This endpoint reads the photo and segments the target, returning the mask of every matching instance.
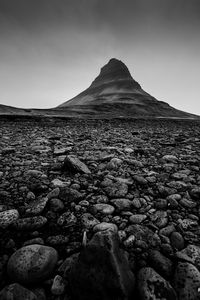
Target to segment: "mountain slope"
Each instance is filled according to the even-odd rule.
[[[74,112],[82,114],[86,114],[90,113],[95,116],[102,115],[100,116],[131,117],[166,117],[189,118],[194,117],[194,115],[180,111],[172,107],[168,104],[162,101],[159,101],[143,90],[139,83],[134,80],[125,64],[119,60],[113,58],[101,69],[100,73],[92,83],[89,88],[70,100],[58,106],[58,109],[69,109],[72,113]]]
[[[113,58],[101,69],[100,73],[88,88],[77,96],[55,108],[47,109],[25,109],[12,107],[0,104],[0,115],[16,116],[49,117],[62,117],[95,118],[173,118],[196,119],[200,119],[200,117],[195,115],[191,114],[175,109],[165,102],[158,100],[143,90],[139,83],[133,79],[126,65],[119,60]]]

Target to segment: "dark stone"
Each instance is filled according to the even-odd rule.
[[[35,294],[31,291],[25,288],[19,284],[18,283],[14,283],[7,286],[0,292],[0,299],[3,300],[23,300],[21,299],[28,300],[36,300],[38,299]]]
[[[178,299],[185,300],[199,300],[200,298],[200,294],[199,290],[200,286],[200,273],[197,269],[196,267],[189,263],[184,262],[186,263],[179,263],[175,271],[174,277],[173,280],[173,285],[177,293],[178,297]]]
[[[149,255],[148,260],[151,267],[153,268],[161,275],[165,278],[169,278],[171,276],[172,272],[172,264],[171,260],[164,256],[163,254],[156,250],[151,250],[150,252],[149,250]]]
[[[119,241],[118,236],[116,233],[109,231],[103,231],[95,234],[87,246],[81,252],[78,260],[73,267],[70,273],[70,287],[75,300],[90,300],[88,299],[96,300],[124,300],[129,298],[133,292],[135,280],[134,276],[129,266],[127,258],[124,252],[119,247]]]
[[[87,174],[91,174],[91,172],[86,165],[82,162],[74,155],[67,155],[65,159],[63,168],[70,171],[83,173]]]
[[[176,294],[174,290],[168,281],[167,281],[163,278],[151,268],[141,268],[140,270],[137,277],[137,284],[140,297],[139,299],[142,300],[175,300],[177,299]]]

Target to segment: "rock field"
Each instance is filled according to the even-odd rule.
[[[200,122],[189,120],[70,120],[65,120],[49,118],[45,120],[0,120],[0,299],[57,300],[138,300],[200,300]]]

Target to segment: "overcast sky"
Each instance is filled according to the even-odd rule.
[[[0,103],[20,107],[36,107],[41,108],[54,107],[75,96],[88,87],[99,73],[101,67],[107,63],[109,59],[114,57],[123,61],[128,67],[134,79],[140,83],[145,91],[160,100],[165,101],[177,108],[200,115],[199,83],[200,75],[200,0],[0,0]]]

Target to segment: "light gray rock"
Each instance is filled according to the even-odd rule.
[[[96,225],[100,223],[101,222],[92,215],[93,214],[88,213],[84,213],[81,217],[81,222],[84,228],[89,230],[90,229],[91,229]]]
[[[119,231],[118,230],[118,229],[116,225],[112,223],[111,223],[104,222],[100,223],[94,226],[93,228],[93,232],[95,233],[99,231],[109,230],[115,232]]]
[[[182,198],[179,202],[183,207],[188,208],[195,208],[197,205],[197,203],[193,201],[189,200],[185,198]]]
[[[0,212],[0,228],[3,229],[7,228],[8,226],[12,224],[19,218],[19,214],[18,210],[14,209],[10,209],[12,210],[8,210]]]
[[[110,202],[115,206],[118,211],[128,211],[130,210],[132,205],[132,201],[128,199],[124,198],[119,198],[117,199],[112,199]]]
[[[163,160],[167,162],[173,162],[171,163],[176,162],[178,161],[178,158],[176,156],[172,155],[166,155],[162,157]]]
[[[143,206],[142,205],[140,201],[140,199],[136,198],[135,197],[132,201],[132,206],[137,209],[139,209]]]
[[[166,227],[166,226],[168,223],[168,215],[166,211],[160,210],[158,212],[157,210],[154,214],[150,215],[152,216],[150,217],[152,222],[159,228],[161,228]]]
[[[67,228],[73,226],[77,224],[77,218],[74,214],[73,212],[68,211],[64,213],[58,218],[57,223],[60,226]]]
[[[147,217],[146,215],[139,214],[135,214],[131,216],[130,216],[129,220],[131,224],[139,224],[143,222]]]
[[[109,163],[108,161],[107,168],[107,169],[111,169],[116,170],[119,168],[123,161],[120,159],[116,158],[112,158],[110,161]]]
[[[180,229],[184,231],[192,229],[198,226],[198,222],[194,220],[192,220],[188,218],[186,219],[178,219],[177,224],[178,222],[178,227],[179,225]]]
[[[66,285],[63,279],[60,275],[56,275],[53,281],[53,283],[51,289],[51,293],[54,295],[58,296],[64,294],[65,289]]]
[[[134,246],[135,242],[136,239],[134,235],[130,235],[127,239],[123,241],[124,246],[127,248],[132,248]]]
[[[8,262],[7,269],[8,276],[14,281],[23,284],[35,283],[39,283],[44,280],[50,277],[55,268],[57,263],[58,257],[57,251],[53,248],[41,245],[34,244],[36,245],[31,245],[23,247],[17,250],[10,258]]]
[[[32,216],[39,215],[42,213],[48,201],[48,198],[46,197],[44,198],[42,198],[32,202],[27,208],[26,206],[26,215]]]
[[[128,185],[124,183],[116,182],[114,182],[110,184],[109,185],[104,187],[104,190],[110,198],[118,198],[125,197],[128,192]]]
[[[91,174],[91,172],[85,164],[79,160],[77,156],[73,155],[67,155],[64,161],[64,169],[69,169],[69,170],[83,173],[87,174]]]
[[[93,205],[93,209],[97,212],[98,212],[104,215],[109,215],[114,213],[115,209],[112,205],[101,203]]]

